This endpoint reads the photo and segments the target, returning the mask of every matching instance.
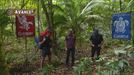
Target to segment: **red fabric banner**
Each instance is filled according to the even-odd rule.
[[[17,37],[30,37],[35,36],[35,20],[33,19],[35,19],[33,15],[17,15],[16,18],[16,33]]]

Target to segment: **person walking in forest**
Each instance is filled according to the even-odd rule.
[[[69,59],[71,53],[72,62],[71,60],[71,66],[75,65],[74,64],[75,58],[75,42],[76,38],[74,33],[72,29],[70,29],[68,34],[65,39],[65,46],[67,51],[66,64],[68,67],[69,65]]]
[[[46,35],[43,37],[42,41],[39,42],[39,43],[41,47],[41,54],[42,52],[41,56],[42,54],[41,59],[41,66],[43,69],[44,60],[45,62],[45,57],[48,56],[49,64],[51,61],[51,50],[50,50],[52,45],[51,38],[51,32],[49,30]]]
[[[102,34],[100,34],[98,29],[97,28],[95,29],[94,27],[94,30],[90,38],[92,50],[91,49],[91,54],[92,60],[94,60],[94,56],[96,52],[97,54],[97,58],[95,59],[99,59],[100,52],[103,41],[103,37]]]

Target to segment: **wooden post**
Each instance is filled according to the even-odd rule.
[[[25,62],[29,61],[28,60],[28,56],[27,51],[28,53],[27,49],[28,51],[27,46],[27,37],[25,36],[24,40],[25,38],[25,59],[26,57]]]

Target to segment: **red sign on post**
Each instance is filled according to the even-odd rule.
[[[34,15],[16,15],[16,33],[17,37],[28,37],[36,35],[35,34],[35,26]]]

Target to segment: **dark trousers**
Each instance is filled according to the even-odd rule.
[[[71,53],[72,62],[71,60],[71,65],[74,65],[75,55],[75,48],[68,48],[67,51],[66,63],[68,66],[69,63],[69,59]]]
[[[48,54],[48,56],[51,55],[50,47],[43,47],[42,50],[42,57],[46,57]]]
[[[97,53],[97,57],[99,57],[100,53],[101,47],[95,46],[96,47],[92,47],[91,53],[91,57],[94,57],[95,53]]]

